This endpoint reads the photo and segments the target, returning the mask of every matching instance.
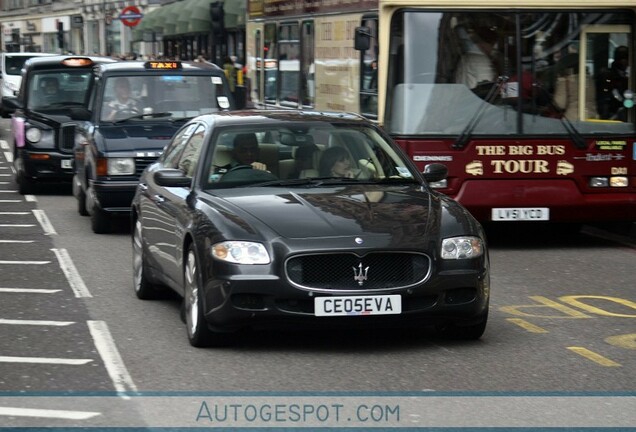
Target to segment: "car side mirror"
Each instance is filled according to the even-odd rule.
[[[431,183],[438,182],[447,178],[448,176],[448,169],[446,165],[438,163],[433,163],[431,164],[427,164],[423,172],[424,177],[427,182]]]
[[[371,32],[369,27],[356,27],[354,37],[354,49],[358,51],[366,51],[370,48],[371,44]]]
[[[85,108],[81,107],[74,107],[70,109],[70,117],[74,120],[86,121],[90,120],[92,115],[91,111]]]
[[[190,187],[192,183],[192,178],[186,176],[184,172],[178,169],[163,169],[154,173],[153,177],[156,184],[163,187]]]
[[[11,110],[22,109],[23,107],[17,97],[13,96],[6,96],[2,97],[2,105],[7,107],[11,109]]]

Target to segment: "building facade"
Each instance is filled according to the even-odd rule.
[[[244,43],[246,0],[10,0],[0,0],[0,51],[19,52],[31,52],[70,53],[127,57],[133,55],[151,57],[166,57],[190,60],[202,55],[209,60],[221,62],[225,55],[235,55],[242,59],[244,52]],[[222,26],[220,32],[218,24],[214,23],[214,8],[221,8]]]

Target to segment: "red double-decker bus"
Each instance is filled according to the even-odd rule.
[[[341,10],[330,0],[289,1],[250,1],[247,47],[253,102],[258,105],[323,110],[354,111],[376,120],[403,148],[421,169],[433,161],[448,165],[449,179],[433,186],[463,203],[480,221],[538,221],[571,222],[636,221],[636,111],[634,107],[634,33],[636,6],[635,1],[545,0],[504,1],[500,0],[382,0],[375,2],[352,0]],[[285,70],[263,70],[255,67],[261,57],[295,63]]]

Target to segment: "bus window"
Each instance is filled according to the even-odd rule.
[[[305,21],[302,23],[301,46],[301,69],[302,73],[301,82],[301,94],[303,107],[313,107],[315,102],[315,83],[314,34],[314,21]]]
[[[264,99],[265,103],[275,104],[276,102],[278,68],[277,61],[278,54],[277,53],[276,24],[273,23],[265,25],[264,30],[264,70],[264,84]]]
[[[300,62],[299,57],[300,51],[299,28],[298,23],[288,23],[280,26],[278,43],[279,53],[278,97],[279,103],[284,106],[293,107],[297,107],[300,101],[300,83],[299,79],[300,71]]]

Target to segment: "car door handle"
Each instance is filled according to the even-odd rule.
[[[146,184],[142,183],[141,183],[139,184],[138,185],[138,186],[141,192],[146,192],[148,190],[148,186]]]
[[[153,197],[153,201],[160,204],[161,203],[165,202],[165,198],[163,196],[159,195],[154,195]]]

